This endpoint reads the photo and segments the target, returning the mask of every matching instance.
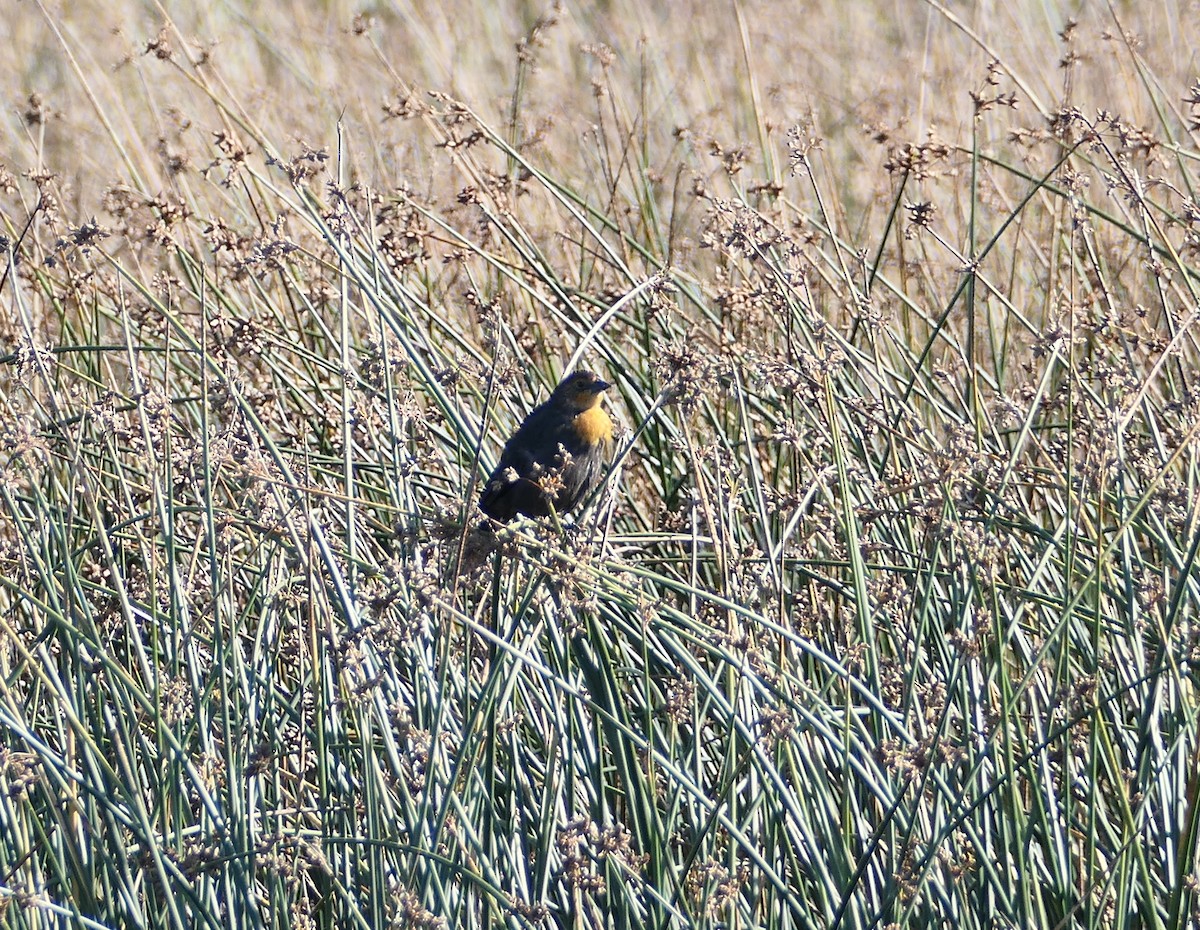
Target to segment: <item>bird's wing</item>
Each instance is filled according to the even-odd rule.
[[[562,423],[557,422],[564,414],[547,404],[543,404],[532,411],[514,435],[506,444],[497,467],[497,473],[510,467],[520,475],[528,475],[536,463],[549,468],[557,452],[563,430]]]

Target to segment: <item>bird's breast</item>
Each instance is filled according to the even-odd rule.
[[[613,425],[611,417],[598,405],[575,415],[573,424],[577,434],[582,442],[588,445],[592,445],[598,442],[610,442],[613,437]]]

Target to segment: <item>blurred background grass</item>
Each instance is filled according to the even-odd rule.
[[[1168,927],[1196,920],[1196,503],[1197,113],[1195,18],[1185,4],[732,3],[728,4],[49,4],[20,1],[1,20],[0,210],[8,258],[0,300],[0,911],[7,926]],[[566,527],[527,523],[482,535],[474,499],[504,440],[575,358],[605,375],[625,434],[610,488]]]

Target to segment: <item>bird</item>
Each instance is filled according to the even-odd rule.
[[[519,514],[535,518],[568,513],[584,501],[603,479],[613,438],[613,421],[602,406],[603,394],[612,386],[590,371],[580,370],[570,374],[559,383],[548,400],[533,410],[506,444],[496,467],[481,491],[479,506],[483,513],[496,522],[509,523]]]

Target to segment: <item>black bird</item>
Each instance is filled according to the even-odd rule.
[[[532,517],[546,517],[552,510],[561,515],[577,507],[603,479],[613,436],[613,422],[601,405],[604,392],[611,386],[591,371],[576,371],[562,380],[549,399],[531,412],[505,446],[498,465],[483,488],[479,504],[481,511],[494,520],[507,523],[520,514]]]

